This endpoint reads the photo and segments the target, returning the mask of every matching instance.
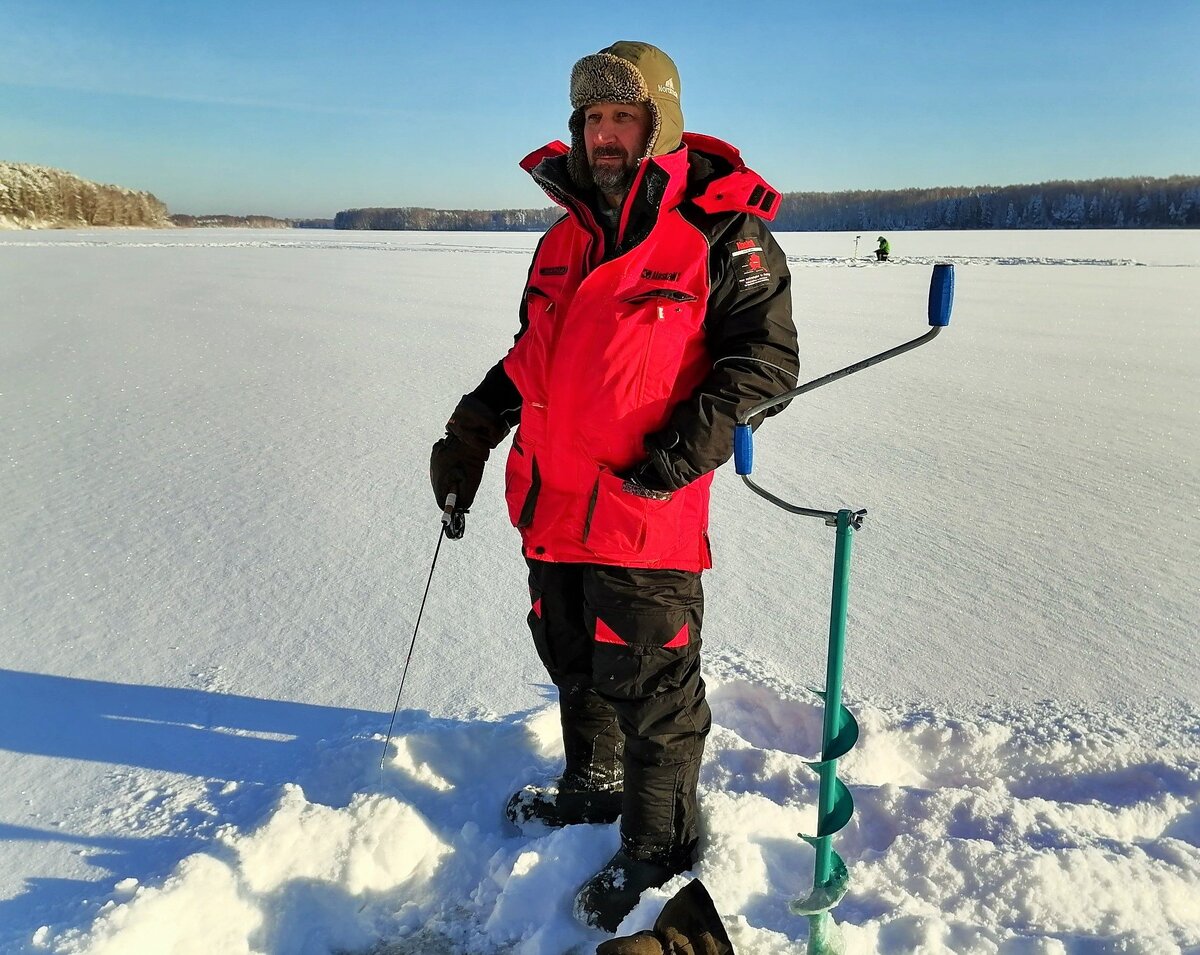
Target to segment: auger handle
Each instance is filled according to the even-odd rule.
[[[734,449],[735,471],[738,475],[747,475],[752,473],[753,463],[753,435],[751,427],[748,423],[744,424],[739,423],[735,426],[734,441]]]
[[[954,268],[952,264],[940,263],[934,266],[931,278],[928,306],[929,331],[922,336],[806,383],[754,406],[744,413],[735,427],[734,442],[735,472],[744,478],[753,472],[753,440],[750,419],[770,408],[910,350],[931,340],[949,324],[954,292]]]
[[[931,278],[928,305],[929,326],[941,328],[949,325],[954,293],[954,273],[952,264],[941,263],[935,265]]]

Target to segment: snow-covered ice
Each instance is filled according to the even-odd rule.
[[[378,761],[439,527],[427,479],[427,451],[457,399],[507,347],[536,234],[92,230],[0,234],[0,953],[590,953],[603,937],[570,918],[572,894],[616,847],[614,826],[519,836],[501,817],[506,795],[534,777],[552,775],[561,755],[552,693],[526,635],[523,566],[501,503],[501,461],[490,467],[463,541],[443,545],[382,776]],[[854,234],[786,234],[806,379],[922,334],[930,264],[958,264],[952,327],[928,346],[804,397],[758,433],[755,479],[792,500],[818,508],[867,507],[868,520],[855,538],[845,689],[863,736],[841,767],[857,812],[835,843],[851,868],[851,891],[835,912],[853,954],[1200,953],[1200,476],[1200,232],[892,233],[893,263],[853,259]],[[741,955],[801,951],[808,927],[786,905],[811,887],[815,777],[803,764],[819,747],[821,704],[806,688],[822,682],[834,536],[818,522],[789,516],[748,493],[727,467],[714,485],[714,570],[707,575],[706,670],[715,723],[701,777],[705,855],[698,867]],[[683,878],[645,896],[622,930],[645,928]]]

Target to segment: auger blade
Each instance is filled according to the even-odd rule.
[[[837,759],[849,752],[858,741],[860,733],[859,725],[851,711],[843,705],[839,705],[839,728],[836,736],[829,743],[826,749],[822,754],[822,762]],[[826,701],[826,694],[823,690],[813,689],[812,692]]]
[[[852,816],[854,811],[854,805],[853,796],[843,782],[835,777],[833,781],[835,794],[833,807],[825,817],[819,820],[817,833],[813,836],[798,834],[807,841],[812,842],[819,838],[830,836],[844,827]],[[819,773],[824,763],[805,763]]]
[[[832,875],[826,884],[814,888],[808,897],[790,902],[789,909],[794,915],[814,916],[826,913],[838,904],[848,891],[849,876],[847,868],[840,856],[835,852],[832,852]],[[811,843],[816,841],[809,837],[801,836]]]

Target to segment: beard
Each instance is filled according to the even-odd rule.
[[[624,194],[628,192],[632,184],[636,171],[636,164],[631,162],[625,150],[618,146],[598,147],[594,152],[590,164],[590,171],[594,182],[600,191],[607,194]],[[598,163],[597,159],[608,157],[620,159],[620,164],[610,162]]]

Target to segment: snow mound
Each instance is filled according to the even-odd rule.
[[[421,889],[449,849],[411,807],[386,796],[359,795],[343,810],[309,803],[298,786],[287,785],[268,821],[248,834],[229,827],[220,834],[212,851],[186,857],[160,888],[136,887],[129,900],[108,902],[87,935],[68,934],[54,950],[102,955],[136,952],[208,953],[317,952],[365,946],[377,938],[381,928],[374,899],[410,905],[429,904]],[[116,887],[119,899],[137,880],[125,880]]]
[[[851,870],[850,892],[835,912],[850,951],[959,953],[1107,951],[1183,953],[1200,941],[1200,750],[1193,737],[1199,714],[1181,705],[1112,714],[1046,705],[961,715],[916,708],[855,707],[863,735],[840,772],[856,800],[856,814],[835,841]],[[584,826],[527,837],[510,828],[500,812],[507,795],[526,780],[552,776],[561,758],[553,706],[497,720],[451,720],[403,710],[388,754],[381,793],[355,795],[341,808],[311,803],[297,785],[287,784],[264,822],[221,830],[209,850],[189,856],[156,888],[121,878],[89,929],[37,936],[35,949],[92,955],[149,951],[179,953],[453,953],[545,955],[592,951],[603,936],[576,923],[569,914],[574,891],[616,849],[616,826]],[[747,675],[745,667],[717,658],[709,694],[717,720],[701,776],[705,853],[695,871],[645,895],[621,931],[649,927],[664,901],[692,876],[704,879],[740,952],[761,955],[794,952],[807,936],[807,922],[788,913],[788,900],[807,894],[813,850],[796,835],[815,831],[816,778],[806,765],[819,748],[822,703],[814,696]],[[347,771],[369,780],[381,736],[364,736],[341,747],[364,763]]]

